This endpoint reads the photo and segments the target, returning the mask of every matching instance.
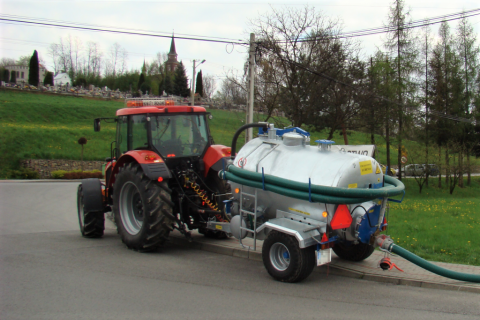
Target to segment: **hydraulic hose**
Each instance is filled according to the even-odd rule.
[[[419,266],[431,272],[439,275],[445,277],[457,280],[464,281],[480,283],[480,274],[470,274],[458,272],[450,270],[440,267],[425,260],[397,245],[392,244],[390,250],[394,253]]]
[[[221,172],[219,177],[244,185],[267,190],[298,199],[335,204],[347,204],[360,203],[379,198],[390,197],[401,194],[405,188],[402,182],[388,176],[384,176],[385,180],[387,186],[376,189],[354,189],[313,185],[309,186],[309,183],[302,183],[274,176],[254,172],[238,168],[233,165],[229,165],[226,172]]]

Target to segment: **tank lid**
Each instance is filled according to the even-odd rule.
[[[303,145],[305,140],[305,137],[302,135],[298,133],[292,132],[287,133],[283,134],[283,141],[284,145],[289,146],[294,146]]]

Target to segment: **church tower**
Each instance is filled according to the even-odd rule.
[[[168,54],[168,60],[165,62],[166,68],[169,71],[167,72],[173,73],[179,64],[179,63],[177,60],[177,56],[174,39],[174,35],[172,35],[172,37],[170,51]]]

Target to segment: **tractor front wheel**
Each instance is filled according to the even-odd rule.
[[[85,210],[85,204],[83,188],[82,184],[80,184],[77,191],[77,207],[79,222],[80,230],[83,237],[90,238],[98,238],[103,236],[104,232],[104,226],[105,220],[103,212],[90,212]]]
[[[120,169],[116,177],[113,196],[113,210],[118,232],[123,242],[128,248],[143,252],[155,251],[160,246],[168,239],[169,232],[173,230],[173,225],[174,217],[172,213],[173,204],[171,200],[171,191],[165,182],[152,181],[145,176],[139,165],[135,164],[128,164]]]
[[[298,242],[294,237],[277,231],[271,231],[264,243],[262,249],[262,254],[263,262],[268,272],[274,279],[285,282],[298,282],[303,280],[311,274],[315,265],[315,260],[314,247],[310,247],[302,249],[299,247]]]

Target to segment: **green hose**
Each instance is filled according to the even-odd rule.
[[[238,168],[232,165],[227,168],[227,172],[221,172],[219,177],[244,185],[256,188],[263,189],[287,196],[303,200],[311,200],[315,202],[338,204],[349,204],[360,203],[380,198],[395,196],[400,194],[405,190],[402,181],[384,175],[387,186],[377,189],[354,189],[313,185],[309,186],[309,183],[302,183],[266,174],[262,176],[262,174]]]
[[[470,274],[453,271],[440,267],[429,262],[423,259],[401,247],[397,245],[393,244],[391,250],[394,253],[419,266],[431,272],[439,275],[445,277],[457,280],[464,281],[480,283],[480,274]]]

